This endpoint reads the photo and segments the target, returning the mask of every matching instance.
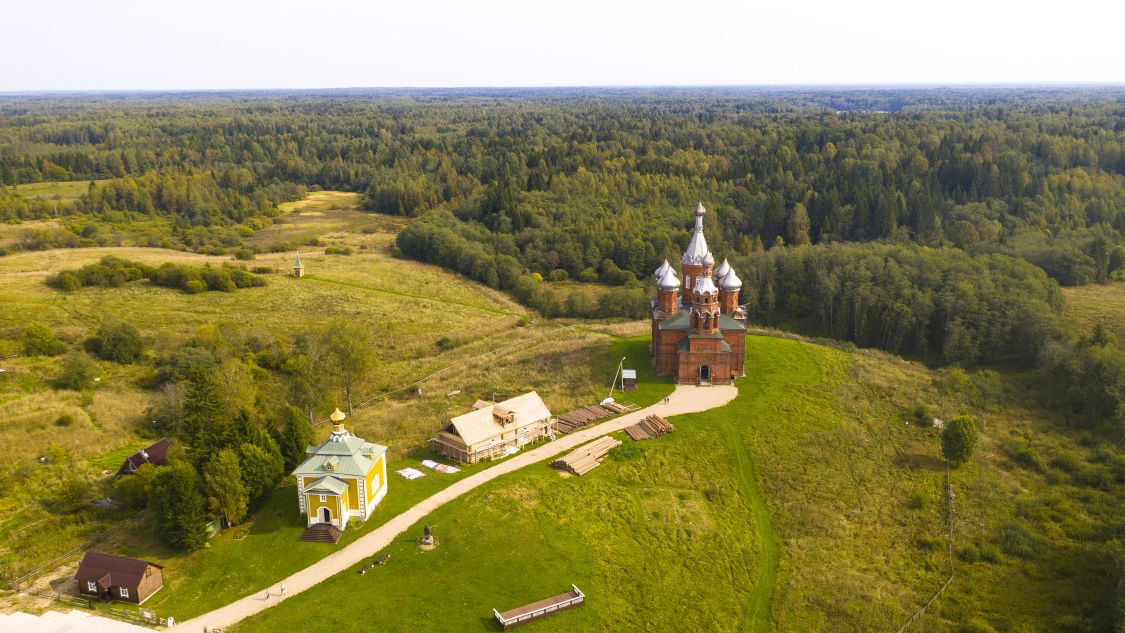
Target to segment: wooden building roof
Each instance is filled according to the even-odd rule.
[[[498,403],[486,403],[465,414],[455,417],[442,429],[442,433],[459,438],[468,447],[507,431],[514,430],[550,418],[551,413],[537,392],[533,391]]]
[[[161,465],[165,462],[170,446],[169,441],[165,438],[161,438],[160,440],[138,451],[127,458],[119,470],[117,474],[130,474],[134,472],[142,465],[146,463],[150,463],[154,465]]]
[[[144,560],[115,556],[93,552],[87,552],[82,559],[75,577],[80,583],[95,582],[104,589],[115,587],[137,588],[145,576],[150,565],[160,568],[161,566]]]

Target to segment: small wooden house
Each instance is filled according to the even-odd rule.
[[[87,552],[80,563],[76,576],[79,592],[84,595],[90,596],[105,600],[116,600],[140,605],[163,586],[162,566],[142,560],[115,556],[93,552]]]
[[[148,463],[156,466],[163,465],[166,459],[170,446],[169,441],[165,438],[161,438],[160,440],[138,451],[126,459],[118,472],[118,475],[134,474],[138,468],[144,464]]]
[[[622,390],[636,390],[637,386],[636,381],[636,369],[622,369]]]
[[[499,457],[514,449],[548,435],[553,429],[553,418],[545,403],[535,391],[497,403],[479,400],[475,403],[473,411],[451,419],[431,441],[440,452],[462,463],[474,463],[481,460]]]

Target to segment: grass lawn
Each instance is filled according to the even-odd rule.
[[[140,440],[113,450],[90,461],[90,465],[99,470],[116,472],[121,467],[125,460],[139,450],[148,446],[151,442]]]
[[[178,554],[161,545],[143,525],[139,524],[103,546],[103,551],[151,560],[165,566],[165,586],[144,607],[183,621],[270,586],[347,544],[457,480],[488,467],[492,463],[482,463],[463,467],[461,472],[453,475],[440,474],[421,466],[421,460],[427,458],[449,461],[424,449],[416,449],[411,456],[391,460],[389,471],[413,466],[427,475],[421,479],[408,481],[391,473],[387,496],[365,524],[350,523],[338,547],[297,541],[304,528],[303,518],[297,511],[295,486],[287,484],[279,487],[264,506],[246,524],[227,530],[213,538],[206,549],[192,554]],[[647,359],[647,338],[628,338],[613,341],[605,358],[595,358],[593,364],[599,370],[609,362],[625,357],[638,368],[638,389],[619,399],[644,406],[660,400],[672,390],[667,379],[658,379]],[[221,593],[214,590],[219,586],[225,588]]]
[[[878,354],[856,354],[793,340],[751,336],[747,345],[747,377],[739,381],[740,397],[724,408],[673,419],[677,432],[661,440],[626,444],[589,476],[564,478],[540,464],[491,482],[426,517],[442,544],[432,553],[416,549],[421,523],[388,548],[391,562],[361,577],[351,569],[236,626],[238,633],[321,627],[342,631],[369,631],[376,613],[379,631],[497,631],[490,609],[509,609],[578,586],[589,595],[587,606],[528,625],[528,630],[606,631],[627,630],[777,631],[781,632],[897,630],[943,584],[949,573],[942,492],[945,474],[936,431],[907,422],[912,404],[928,402],[944,417],[967,411],[978,416],[983,441],[974,461],[954,472],[956,577],[946,593],[910,630],[927,632],[952,631],[975,617],[1003,631],[1107,631],[1110,569],[1099,544],[1122,525],[1120,487],[1096,488],[1051,467],[1021,468],[1009,455],[1016,437],[1033,444],[1044,459],[1069,453],[1079,469],[1109,457],[1075,442],[1049,418],[1024,407],[1016,376],[987,404],[974,403],[988,374],[960,377]],[[1001,536],[1013,523],[1030,535],[1031,549],[1016,550]]]
[[[450,475],[438,473],[422,466],[417,459],[402,459],[390,465],[394,471],[411,465],[427,474],[421,479],[408,481],[389,471],[388,493],[367,522],[350,522],[338,546],[298,541],[305,526],[303,517],[297,510],[296,488],[289,480],[277,488],[263,507],[245,524],[226,530],[212,538],[205,549],[191,554],[179,554],[163,546],[141,525],[109,546],[116,554],[151,560],[165,566],[165,587],[143,606],[162,614],[184,620],[222,606],[236,599],[260,590],[311,564],[361,536],[425,498],[454,482],[487,466],[480,464],[464,468],[460,473]],[[116,603],[113,608],[128,608]]]

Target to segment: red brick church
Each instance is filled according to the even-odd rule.
[[[677,383],[698,384],[704,383],[730,384],[733,379],[744,375],[745,316],[737,301],[742,283],[726,259],[713,271],[714,259],[708,248],[703,231],[703,219],[706,211],[701,202],[695,211],[695,228],[691,241],[681,258],[683,283],[666,260],[656,271],[657,295],[652,304],[652,358],[659,374],[672,375]]]

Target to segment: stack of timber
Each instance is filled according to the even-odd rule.
[[[601,406],[614,412],[619,414],[628,412],[638,409],[637,405],[633,404],[622,404],[615,402],[607,402],[601,405]]]
[[[613,402],[602,405],[594,405],[575,410],[561,415],[556,419],[556,430],[561,433],[568,433],[597,421],[622,413],[628,412],[636,409],[636,405],[623,405]]]
[[[622,444],[620,440],[605,436],[575,450],[566,456],[551,463],[552,467],[579,475],[585,474],[601,463],[611,449]]]
[[[675,427],[659,416],[655,415],[650,415],[634,425],[627,427],[625,431],[631,439],[636,441],[659,438],[675,431]]]

